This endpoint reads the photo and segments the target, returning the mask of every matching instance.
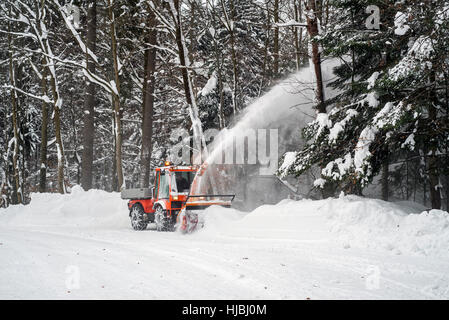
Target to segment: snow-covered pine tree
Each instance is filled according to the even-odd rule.
[[[447,174],[448,160],[447,154],[449,134],[448,119],[448,82],[449,68],[448,64],[449,54],[447,49],[449,45],[449,1],[439,1],[430,0],[417,3],[413,1],[406,1],[395,6],[397,10],[394,18],[394,35],[404,43],[400,56],[391,64],[376,84],[381,92],[390,98],[390,109],[384,108],[379,119],[387,123],[395,125],[395,134],[390,134],[390,139],[397,149],[409,150],[423,165],[423,177],[429,189],[431,207],[439,209],[442,205],[443,192],[442,177]]]
[[[386,3],[379,8],[382,13],[382,23],[379,32],[363,30],[365,16],[364,11],[371,1],[335,1],[334,6],[336,23],[327,30],[320,39],[326,55],[339,58],[343,64],[335,70],[338,79],[331,84],[342,91],[331,103],[332,109],[328,114],[319,114],[316,120],[305,127],[304,134],[309,142],[302,151],[285,154],[278,174],[282,176],[290,174],[298,175],[314,165],[321,165],[324,178],[315,181],[315,186],[321,187],[327,183],[335,183],[344,191],[357,193],[371,182],[389,154],[397,157],[399,149],[416,148],[420,145],[429,162],[427,169],[432,200],[432,207],[439,208],[440,204],[435,198],[439,187],[438,178],[441,173],[437,165],[439,157],[446,145],[448,131],[445,124],[448,115],[442,112],[445,86],[444,80],[447,68],[443,67],[448,55],[443,49],[448,40],[447,27],[447,2],[428,1],[418,6],[411,1],[400,4]]]
[[[371,175],[373,168],[365,166],[361,168],[364,163],[354,162],[355,158],[363,160],[362,152],[366,151],[358,141],[357,137],[365,141],[369,133],[368,129],[364,131],[365,125],[364,121],[370,117],[379,104],[378,95],[374,92],[369,92],[366,82],[374,71],[379,69],[383,60],[382,52],[388,37],[388,27],[384,26],[382,31],[366,30],[365,25],[366,14],[365,9],[370,1],[351,1],[343,0],[333,2],[330,10],[332,14],[331,19],[333,23],[316,38],[323,48],[323,55],[341,60],[341,65],[333,70],[337,77],[330,85],[340,90],[340,94],[335,99],[326,101],[327,108],[333,108],[327,113],[319,113],[316,119],[304,129],[304,137],[309,141],[301,151],[288,153],[283,157],[283,162],[278,172],[282,177],[291,174],[298,175],[315,165],[322,167],[322,178],[315,180],[315,186],[322,188],[325,183],[337,184],[348,192],[356,192],[367,183],[366,177]],[[359,171],[355,171],[357,164]]]
[[[379,95],[366,85],[372,74],[381,68],[384,58],[383,51],[388,38],[388,27],[383,24],[383,30],[366,30],[365,25],[366,15],[365,10],[370,1],[333,1],[331,10],[333,23],[317,38],[323,48],[325,56],[338,59],[342,62],[334,71],[337,77],[330,85],[340,90],[340,94],[333,101],[326,101],[328,108],[332,108],[328,114],[319,113],[316,120],[308,125],[304,131],[304,136],[309,142],[301,152],[287,154],[279,172],[283,176],[290,174],[300,174],[315,164],[322,168],[322,178],[315,181],[315,186],[323,188],[325,183],[338,184],[340,188],[350,192],[359,192],[360,188],[367,184],[373,171],[371,164],[363,165],[363,158],[367,151],[365,147],[369,147],[370,129],[364,130],[366,126],[365,121],[374,115],[375,110],[379,105]]]

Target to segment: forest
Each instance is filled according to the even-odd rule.
[[[81,185],[84,190],[95,189],[118,191],[124,188],[148,186],[154,167],[160,166],[169,155],[171,146],[170,133],[182,127],[201,139],[204,130],[229,128],[248,105],[285,77],[304,68],[311,68],[315,77],[315,117],[302,131],[304,146],[293,148],[280,156],[277,174],[281,179],[301,176],[313,168],[319,168],[321,176],[310,185],[325,198],[341,193],[363,195],[365,189],[378,182],[381,188],[378,197],[384,200],[412,200],[436,209],[449,208],[449,1],[302,0],[102,0],[98,1],[30,0],[0,0],[0,207],[29,202],[32,192],[66,193],[75,185]],[[335,77],[330,85],[339,93],[328,100],[326,96],[321,73],[321,62],[327,59],[335,59],[340,62],[334,70]]]

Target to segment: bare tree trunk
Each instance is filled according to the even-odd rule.
[[[326,14],[326,17],[324,23],[323,21],[323,26],[327,26],[328,25],[329,17],[329,4],[330,0],[327,0],[326,3],[325,10],[324,10]]]
[[[295,51],[296,65],[296,70],[299,70],[301,63],[301,54],[300,54],[302,42],[302,27],[293,26],[294,40]],[[296,2],[298,1],[294,0],[294,13],[295,21],[300,22],[302,22],[301,13],[301,2]],[[299,30],[299,36],[298,33],[298,28]]]
[[[76,164],[76,184],[80,185],[80,167],[81,163],[80,158],[78,152],[79,143],[78,140],[78,133],[76,121],[77,120],[77,116],[75,113],[76,108],[75,107],[70,107],[70,121],[71,119],[70,128],[72,133],[74,149],[73,150],[73,157],[74,161]],[[68,93],[70,97],[70,101],[69,106],[73,106],[73,92]]]
[[[307,23],[307,27],[310,38],[312,49],[312,61],[314,68],[316,79],[316,94],[317,106],[316,108],[319,113],[326,113],[326,109],[324,105],[324,96],[322,76],[321,67],[321,60],[320,56],[319,47],[317,43],[313,41],[314,37],[318,35],[318,24],[315,4],[315,0],[309,0],[306,9]]]
[[[273,50],[273,59],[274,57],[273,65],[273,69],[274,77],[277,78],[279,74],[279,28],[277,25],[279,22],[279,0],[274,0],[273,17],[274,22],[275,26],[274,29]]]
[[[184,87],[185,94],[187,103],[189,107],[190,118],[191,120],[194,134],[194,138],[197,143],[201,143],[205,149],[206,154],[207,150],[204,136],[203,134],[201,121],[199,117],[198,109],[195,97],[193,93],[192,86],[192,82],[188,70],[190,63],[188,65],[188,55],[186,51],[181,22],[180,13],[179,0],[175,0],[171,3],[175,6],[171,8],[173,20],[175,21],[176,30],[175,33],[178,50],[180,64]]]
[[[121,191],[124,187],[124,181],[122,163],[122,141],[121,118],[122,113],[120,106],[120,87],[119,70],[117,46],[116,32],[116,28],[115,15],[114,16],[112,1],[108,0],[108,10],[110,27],[111,47],[111,51],[113,63],[113,81],[115,84],[115,91],[112,95],[113,107],[114,120],[115,147],[115,157],[117,177],[117,183],[118,183],[116,191]]]
[[[432,209],[441,209],[441,199],[439,187],[439,177],[437,173],[438,171],[438,165],[437,156],[436,156],[432,154],[429,158],[428,162],[429,166],[428,165],[429,177],[430,197]]]
[[[116,153],[116,149],[114,146],[113,152],[112,165],[111,172],[112,170],[111,181],[111,191],[115,191],[118,190],[118,185],[117,170]],[[113,129],[112,127],[113,135],[113,144],[115,147],[116,143],[116,136],[114,132],[115,130],[115,118],[113,118]]]
[[[53,119],[55,134],[57,149],[57,156],[58,162],[57,166],[58,186],[58,193],[65,194],[64,177],[65,158],[63,144],[61,133],[60,110],[62,102],[59,95],[59,91],[56,76],[56,67],[51,48],[49,43],[48,38],[45,34],[47,31],[45,21],[41,20],[49,17],[45,8],[45,0],[41,0],[40,7],[37,7],[36,17],[37,15],[37,29],[39,33],[39,37],[43,39],[41,43],[40,41],[41,49],[45,54],[44,58],[50,78],[50,84],[52,91],[54,111]]]
[[[223,83],[223,79],[221,67],[219,67],[218,74],[218,78],[219,98],[219,128],[220,130],[226,127],[226,121],[224,113],[224,102]]]
[[[238,94],[238,74],[237,59],[235,45],[235,34],[233,26],[232,28],[230,37],[231,43],[231,55],[233,67],[233,100],[232,98],[233,104],[233,111],[234,115],[237,114],[238,108],[237,96]],[[234,4],[232,0],[231,1],[231,17],[233,24],[234,22]]]
[[[95,111],[95,95],[96,89],[95,84],[86,78],[87,85],[85,91],[84,108],[83,123],[84,121],[83,132],[83,147],[81,169],[81,185],[85,191],[92,188],[93,170],[93,152],[95,129],[94,125]],[[87,41],[86,45],[94,54],[96,50],[97,13],[95,0],[90,0],[88,4],[87,31]],[[86,58],[87,68],[93,75],[95,72],[95,63],[89,59],[89,55],[86,49]]]
[[[436,154],[437,149],[436,146],[432,146],[430,155],[428,157],[429,186],[430,190],[430,197],[432,209],[441,209],[441,197],[439,188],[439,168],[438,157]],[[436,89],[432,88],[430,92],[429,107],[428,106],[429,119],[431,122],[429,125],[433,128],[437,119],[437,110],[435,104],[437,101],[436,93]],[[435,84],[435,73],[436,72],[432,71],[430,77],[430,83]],[[435,129],[431,129],[432,135],[433,135]]]
[[[224,17],[225,25],[227,29],[230,34],[231,58],[232,63],[233,67],[233,82],[232,99],[233,111],[234,115],[237,114],[238,108],[237,96],[238,94],[238,74],[237,55],[235,45],[235,33],[234,29],[235,19],[235,13],[234,0],[230,0],[229,4],[230,6],[230,17],[229,17],[225,4],[224,0],[220,1]]]
[[[18,164],[19,150],[19,137],[18,120],[17,99],[15,75],[13,55],[14,53],[12,46],[11,26],[9,22],[8,27],[9,63],[9,74],[11,87],[11,95],[12,115],[14,140],[13,163],[14,180],[15,184],[14,186],[15,188],[16,199],[17,203],[22,203],[22,192],[20,186],[20,180]]]
[[[315,94],[316,96],[316,109],[317,113],[326,113],[326,108],[324,104],[324,93],[322,77],[321,66],[321,61],[318,43],[313,41],[319,32],[318,25],[317,12],[315,4],[315,0],[309,0],[306,7],[307,27],[311,44],[311,58],[313,65],[315,74],[316,86]],[[334,184],[328,181],[324,186],[322,193],[323,199],[334,195],[335,191]],[[356,188],[354,192],[359,192]]]
[[[219,40],[217,37],[217,32],[214,30],[212,35],[213,39],[216,67],[217,71],[216,74],[218,86],[219,98],[218,114],[219,124],[219,128],[220,130],[226,127],[226,121],[224,113],[224,107],[223,78],[223,58],[219,44]],[[221,21],[219,16],[217,16],[217,12],[213,9],[211,9],[212,24],[215,25],[217,21]]]
[[[446,123],[449,123],[449,91],[448,78],[448,74],[446,73],[444,74],[445,82],[445,92],[446,112]],[[449,174],[446,170],[446,211],[449,211]],[[445,157],[446,167],[448,167],[449,165],[449,147],[447,143],[446,145],[446,153]]]
[[[152,140],[153,130],[153,118],[154,98],[155,80],[154,75],[156,64],[156,50],[154,46],[157,44],[156,18],[154,12],[150,11],[150,12],[146,27],[150,29],[146,42],[150,47],[145,50],[145,71],[143,87],[143,110],[142,133],[141,164],[141,187],[149,187],[149,182],[151,167]]]
[[[424,166],[423,171],[423,203],[425,207],[427,204],[427,192],[426,194],[427,188],[427,165],[428,161],[427,160],[427,155],[428,150],[425,149],[427,148],[424,148],[423,153]]]
[[[389,164],[388,157],[386,157],[382,165],[382,181],[381,179],[382,187],[382,200],[387,201],[388,201],[389,195]]]
[[[226,127],[226,122],[224,114],[224,104],[223,83],[222,62],[221,52],[218,46],[218,42],[215,38],[214,40],[215,58],[216,59],[217,67],[217,78],[218,82],[219,98],[219,108],[218,112],[219,124],[219,128],[220,130]]]
[[[25,145],[24,146],[21,150],[21,154],[22,160],[19,164],[21,165],[20,185],[20,186],[22,202],[24,204],[26,204],[26,193],[25,195],[27,176],[27,165],[29,162],[29,157],[27,157],[27,151]]]
[[[197,44],[196,38],[197,39],[196,29],[197,19],[199,18],[197,15],[196,5],[197,5],[196,0],[189,0],[190,10],[190,19],[188,28],[189,44],[188,49],[187,47],[188,53],[189,61],[193,61],[194,57],[193,53]],[[196,95],[197,91],[196,84],[196,75],[193,71],[193,73],[191,73],[191,80],[193,93]]]
[[[46,186],[47,161],[47,155],[48,133],[48,107],[45,101],[42,104],[42,117],[41,134],[40,157],[40,169],[39,188],[39,192],[43,193],[47,191]],[[44,66],[42,74],[41,84],[42,94],[43,96],[47,96],[47,76],[48,74],[46,65]],[[43,63],[45,63],[45,59],[43,59]]]
[[[60,107],[60,101],[59,94],[56,83],[56,80],[52,73],[50,73],[51,77],[50,82],[52,87],[54,103],[54,115],[53,117],[55,134],[57,149],[57,155],[58,163],[57,167],[58,177],[58,192],[62,194],[66,193],[65,192],[64,181],[64,176],[65,158],[62,138],[61,133]]]
[[[9,154],[9,146],[8,139],[4,139],[5,144],[4,149],[7,152],[3,153],[0,150],[0,159],[7,160],[2,162],[3,174],[1,177],[0,192],[0,208],[4,207],[4,208],[8,207],[11,200],[11,195],[9,185],[9,171],[8,169],[9,165],[8,160],[5,156]],[[8,136],[8,127],[6,121],[4,127],[5,128],[0,128],[2,134],[6,137]]]
[[[323,7],[322,0],[315,0],[315,9],[316,15],[318,19],[320,24],[322,25],[323,19],[322,20],[323,12]]]
[[[263,77],[267,82],[268,84],[270,77],[268,63],[268,56],[270,37],[271,21],[270,16],[271,16],[269,12],[269,3],[267,0],[266,5],[266,13],[267,11],[266,18],[267,16],[266,25],[266,30],[264,46],[264,50],[263,69]]]
[[[405,162],[406,166],[406,200],[409,200],[410,195],[409,188],[409,162],[407,158]]]

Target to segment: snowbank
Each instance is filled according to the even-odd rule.
[[[213,206],[204,211],[205,227],[189,237],[206,238],[209,242],[219,238],[248,239],[260,239],[278,241],[289,243],[327,242],[331,246],[342,248],[368,248],[376,250],[385,250],[393,254],[449,257],[449,213],[439,210],[423,211],[422,207],[414,203],[406,202],[397,204],[380,200],[363,198],[355,196],[343,196],[324,200],[284,200],[275,205],[263,205],[249,213]],[[26,226],[77,227],[84,229],[103,229],[130,230],[126,201],[121,199],[119,193],[110,193],[99,190],[84,191],[79,187],[73,187],[72,193],[64,195],[56,194],[32,194],[32,201],[28,206],[16,205],[0,211],[0,224],[18,227]]]
[[[318,241],[329,242],[348,249],[352,247],[386,250],[394,254],[425,255],[444,257],[449,257],[449,213],[437,209],[420,213],[419,206],[408,203],[404,204],[397,204],[375,199],[368,199],[355,196],[344,196],[337,199],[315,200],[285,200],[275,205],[264,205],[245,215],[239,219],[235,210],[216,207],[209,208],[205,213],[205,228],[198,233],[215,234],[225,237],[261,238],[277,240]]]
[[[417,254],[449,257],[449,215],[446,211],[437,210],[425,211],[420,213],[412,209],[410,205],[405,206],[374,199],[364,199],[353,196],[348,196],[328,201],[326,212],[329,219],[332,231],[338,233],[339,239],[347,246],[352,246],[372,248],[382,248],[390,251],[395,254]]]
[[[119,193],[110,193],[105,191],[92,189],[86,192],[79,186],[72,187],[71,194],[39,193],[35,193],[31,194],[31,203],[28,205],[19,205],[11,206],[4,210],[0,211],[0,223],[16,226],[59,226],[63,227],[74,226],[86,228],[129,228],[129,223],[127,202],[121,199]]]
[[[239,212],[235,210],[218,207],[212,207],[207,209],[204,214],[205,228],[199,233],[214,234],[219,236],[230,237],[258,238],[262,239],[283,240],[320,241],[327,241],[330,236],[329,229],[325,224],[326,218],[322,215],[317,213],[322,205],[321,201],[306,200],[296,201],[286,199],[275,205],[263,205],[248,213]]]

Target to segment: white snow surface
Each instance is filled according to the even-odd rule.
[[[130,226],[126,201],[120,199],[120,194],[96,190],[84,191],[76,185],[70,194],[32,194],[31,204],[13,206],[0,210],[0,299],[308,299],[449,299],[449,213],[438,210],[427,211],[416,203],[393,203],[353,196],[343,196],[321,200],[284,200],[275,205],[264,205],[249,213],[218,207],[210,207],[204,213],[205,227],[192,234],[157,232],[151,224],[145,231],[134,231]]]

